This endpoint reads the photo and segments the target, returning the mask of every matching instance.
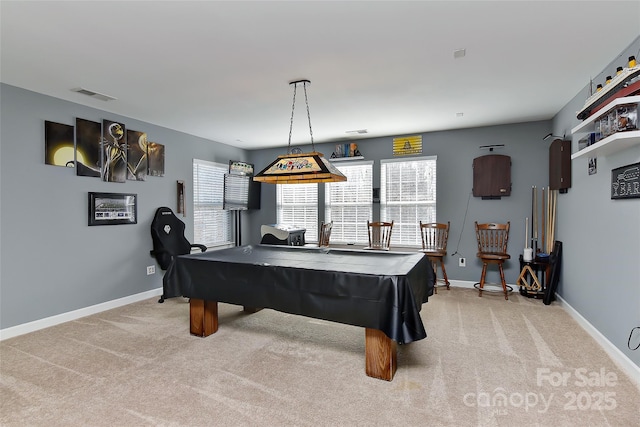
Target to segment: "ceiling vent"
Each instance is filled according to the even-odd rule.
[[[466,55],[466,49],[462,48],[454,50],[453,54],[455,59],[459,59],[465,57]]]
[[[92,97],[103,101],[107,101],[116,100],[117,98],[104,94],[103,94],[93,91],[79,87],[80,88],[76,88],[72,89],[72,91]]]

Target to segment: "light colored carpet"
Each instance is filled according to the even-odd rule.
[[[158,305],[155,298],[0,342],[0,425],[11,426],[423,426],[637,426],[640,419],[640,392],[599,346],[562,308],[512,294],[507,302],[501,295],[486,294],[480,299],[474,289],[441,289],[421,308],[428,338],[398,348],[398,370],[392,382],[368,378],[364,371],[364,329],[266,310],[246,315],[239,306],[220,304],[220,330],[207,339],[189,335],[188,303],[180,297]]]

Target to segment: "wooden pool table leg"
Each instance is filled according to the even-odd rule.
[[[365,333],[365,347],[366,369],[366,374],[371,377],[391,381],[397,369],[397,351],[396,342],[392,340],[380,330],[374,329],[366,328]]]
[[[190,298],[190,333],[197,336],[206,337],[218,331],[218,306],[216,301],[207,301],[200,299]]]

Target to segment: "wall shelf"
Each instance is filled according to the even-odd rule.
[[[607,137],[583,149],[576,152],[571,155],[571,160],[587,155],[591,157],[611,154],[633,146],[640,145],[640,129],[633,131],[628,131],[618,132]],[[572,135],[579,133],[589,133],[595,131],[595,122],[617,106],[636,103],[640,103],[640,96],[619,97],[601,109],[599,114],[594,114],[572,129]]]
[[[593,157],[597,155],[608,155],[636,145],[640,145],[640,130],[635,131],[619,132],[610,136],[575,153],[571,157],[572,160],[586,155]]]
[[[351,156],[349,157],[341,157],[329,158],[328,160],[331,162],[350,161],[357,160],[364,160],[364,156]]]

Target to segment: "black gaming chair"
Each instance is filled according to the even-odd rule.
[[[170,266],[175,256],[189,254],[193,248],[197,248],[204,252],[207,250],[206,246],[199,244],[191,244],[184,236],[185,225],[173,212],[169,207],[161,207],[156,210],[154,218],[151,225],[151,232],[153,243],[153,249],[150,253],[158,262],[162,270],[167,270]],[[157,302],[161,303],[164,302],[166,291]]]

